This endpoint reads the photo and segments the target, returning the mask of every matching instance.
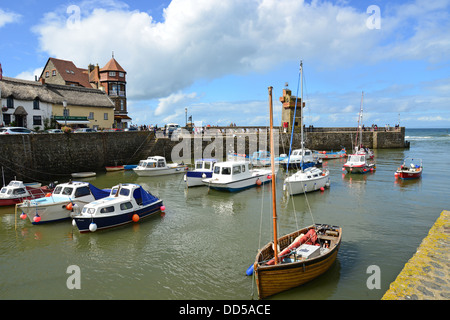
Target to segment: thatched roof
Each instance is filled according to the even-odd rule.
[[[42,84],[41,82],[24,80],[6,77],[3,77],[3,81],[0,81],[1,93],[1,97],[4,98],[11,96],[18,100],[32,101],[37,98],[41,101],[53,104],[62,104],[65,99],[69,105],[92,107],[97,107],[114,108],[114,104],[104,92],[100,90],[81,87],[51,84]]]

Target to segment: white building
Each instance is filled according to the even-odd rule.
[[[37,128],[44,130],[44,119],[50,119],[52,112],[52,104],[48,102],[47,98],[48,94],[39,82],[16,79],[4,77],[0,84],[1,107],[0,118],[0,125],[7,126],[12,126],[25,127],[33,130]]]

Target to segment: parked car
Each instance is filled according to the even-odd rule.
[[[31,134],[35,132],[31,130],[23,127],[4,127],[0,128],[0,134]]]
[[[49,129],[44,132],[48,133],[62,133],[64,132],[60,129]]]
[[[128,127],[130,128],[125,128],[124,131],[137,131],[139,130],[135,127]]]
[[[123,131],[122,129],[118,128],[106,128],[108,129],[104,129],[103,132],[118,132]]]
[[[74,131],[76,133],[93,132],[98,132],[94,129],[90,128],[79,128]]]

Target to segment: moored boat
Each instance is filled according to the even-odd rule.
[[[271,181],[271,177],[272,173],[271,170],[263,169],[249,169],[249,165],[248,161],[228,161],[224,162],[218,162],[215,164],[213,173],[211,178],[203,179],[203,182],[213,189],[234,192],[257,186]]]
[[[406,158],[403,163],[397,170],[395,173],[395,177],[398,178],[406,180],[413,179],[417,179],[421,177],[423,169],[422,159],[412,159]]]
[[[330,173],[328,170],[324,170],[314,167],[310,167],[303,170],[299,170],[290,176],[286,178],[284,182],[283,189],[290,195],[303,194],[303,193],[315,191],[330,187]]]
[[[93,201],[86,205],[80,213],[73,216],[73,222],[77,227],[81,233],[89,232],[116,227],[133,222],[138,222],[139,220],[164,210],[163,202],[144,189],[140,185],[124,183],[114,186],[111,191],[108,197]]]
[[[276,194],[275,179],[272,182],[272,191],[273,241],[268,243],[258,251],[253,265],[248,268],[246,274],[255,276],[256,285],[258,293],[258,298],[262,299],[304,284],[318,277],[328,270],[336,260],[341,241],[342,231],[340,227],[321,224],[315,224],[287,234],[278,238]],[[273,135],[272,104],[272,87],[269,87],[270,115],[270,121],[271,135]],[[273,136],[271,136],[271,148],[273,151]],[[271,165],[272,172],[274,172],[274,165]]]
[[[142,176],[154,176],[165,175],[169,174],[182,173],[187,170],[184,164],[171,163],[173,164],[167,164],[165,157],[159,156],[153,156],[143,160],[141,160],[136,168],[133,168],[133,170],[137,175]]]
[[[71,182],[58,184],[52,192],[41,198],[32,200],[26,200],[17,206],[22,211],[21,218],[25,219],[27,215],[32,224],[38,224],[67,219],[72,215],[83,208],[87,204],[97,199],[105,197],[109,195],[109,191],[99,189],[87,182]]]
[[[325,169],[323,170],[317,167],[317,158],[315,158],[310,150],[304,148],[303,123],[303,110],[300,118],[301,136],[301,144],[302,148],[298,150],[294,150],[287,162],[297,164],[298,171],[291,175],[285,178],[283,188],[289,195],[304,194],[304,193],[323,189],[330,186],[330,175],[329,171]],[[300,65],[300,75],[302,78],[303,67],[302,62]],[[301,93],[301,101],[303,101],[303,87]],[[287,174],[289,169],[289,164],[287,168]],[[291,140],[293,139],[293,135],[291,135]]]
[[[0,193],[0,206],[13,206],[17,204],[21,203],[26,200],[42,198],[48,193],[53,191],[53,189],[47,186],[41,187],[41,183],[24,183],[21,181],[15,180],[11,180],[8,185],[1,188]]]
[[[340,227],[317,224],[299,230],[278,238],[277,243],[281,249],[275,261],[272,241],[267,244],[258,252],[253,266],[247,272],[248,276],[254,271],[258,293],[258,297],[262,299],[304,284],[318,277],[327,271],[333,264],[337,257],[341,242],[342,230]]]
[[[74,178],[85,178],[92,177],[96,176],[96,172],[76,172],[78,173],[73,173],[70,175]]]
[[[120,165],[116,166],[106,166],[105,168],[107,172],[118,171],[124,170],[124,166],[123,165]]]
[[[376,165],[373,163],[368,163],[366,159],[366,155],[364,154],[351,154],[348,158],[346,163],[343,166],[343,170],[345,170],[349,173],[357,173],[364,174],[370,172],[372,172],[376,170]]]
[[[346,150],[347,149],[343,148],[339,151],[335,152],[331,151],[314,151],[314,155],[320,159],[324,159],[326,160],[333,159],[337,159],[345,157],[347,154],[346,155]]]
[[[212,176],[214,166],[217,161],[216,159],[199,159],[195,161],[194,170],[188,170],[185,175],[184,179],[186,183],[187,187],[202,186],[206,185],[202,180],[207,178],[211,178]]]
[[[304,169],[315,166],[318,167],[322,165],[322,160],[315,156],[311,150],[307,149],[294,149],[290,155],[284,159],[279,162],[282,165],[287,169]]]

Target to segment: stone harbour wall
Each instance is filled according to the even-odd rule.
[[[191,164],[196,158],[211,155],[218,159],[225,159],[229,151],[248,154],[261,149],[269,150],[269,136],[267,127],[225,127],[223,128],[211,128],[203,134],[191,134],[186,131],[177,138],[170,139],[161,132],[143,131],[83,133],[12,135],[0,135],[0,166],[6,183],[15,178],[27,182],[32,181],[51,182],[56,180],[60,181],[69,177],[71,173],[91,171],[97,172],[105,170],[105,166],[136,164],[142,159],[156,155],[165,156],[168,162],[184,160]],[[356,128],[314,128],[314,132],[305,132],[305,146],[310,149],[317,150],[340,150],[342,146],[350,151],[356,135]],[[402,127],[399,131],[377,132],[367,131],[363,132],[363,144],[371,148],[405,148],[405,131]],[[289,153],[290,139],[290,133],[284,133],[280,132],[275,142],[279,154]],[[300,133],[295,133],[293,138],[292,149],[299,148],[301,139]],[[177,159],[172,159],[173,153]]]

